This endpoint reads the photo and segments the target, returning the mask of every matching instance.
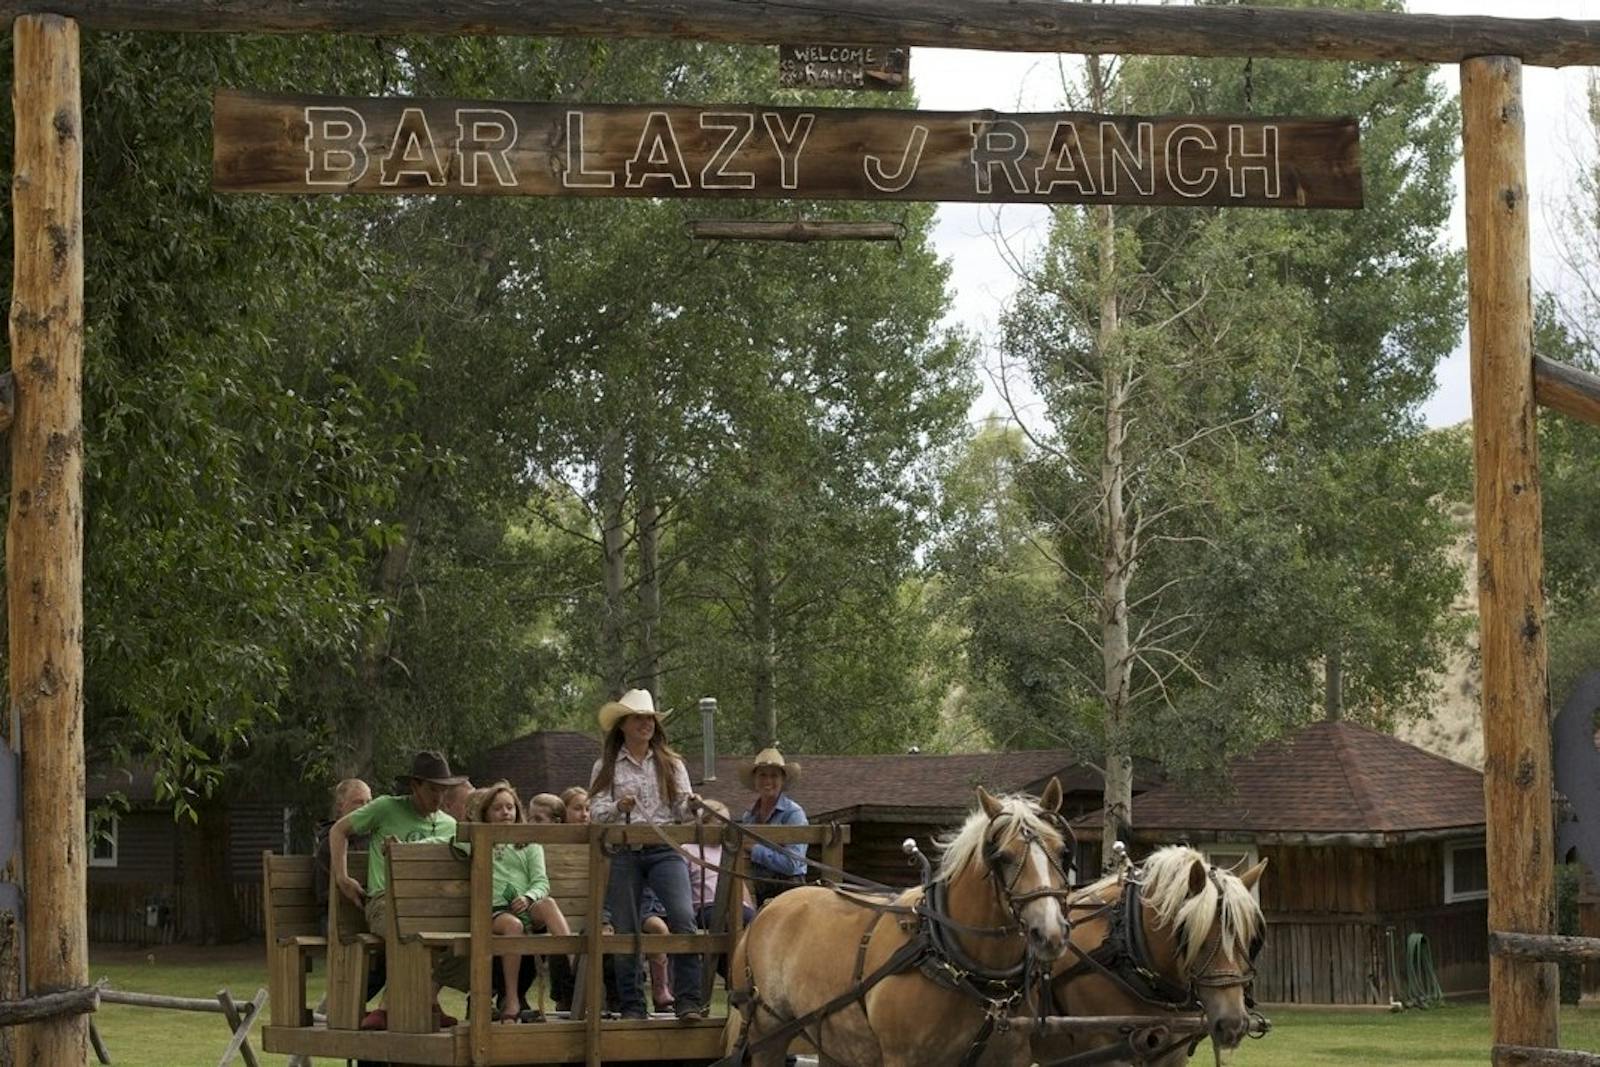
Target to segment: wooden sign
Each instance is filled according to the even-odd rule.
[[[602,105],[260,95],[221,90],[216,96],[214,118],[214,188],[228,192],[844,199],[1357,208],[1362,202],[1357,122],[1263,118],[1109,116],[1071,112],[1024,114],[770,107],[758,105]]]
[[[779,45],[779,86],[786,88],[812,88],[850,90],[902,90],[908,86],[909,48],[874,45]]]

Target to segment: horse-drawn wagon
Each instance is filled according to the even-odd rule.
[[[1264,1027],[1245,1002],[1260,916],[1248,894],[1259,868],[1241,876],[1209,867],[1198,853],[1174,849],[1083,889],[1073,890],[1064,856],[1070,855],[1054,786],[1042,798],[994,798],[985,793],[924,887],[895,895],[859,885],[801,887],[764,907],[746,937],[734,888],[748,872],[739,834],[778,844],[807,843],[820,870],[840,877],[848,826],[723,828],[732,877],[719,880],[712,930],[690,935],[604,934],[598,921],[612,854],[619,849],[670,842],[686,845],[718,833],[702,826],[460,824],[457,843],[390,843],[389,929],[366,933],[351,905],[334,895],[324,925],[311,891],[309,857],[265,856],[271,1021],[263,1033],[266,1050],[306,1056],[449,1065],[603,1063],[664,1060],[780,1064],[790,1049],[816,1051],[824,1064],[933,1065],[1179,1063],[1206,1037],[1224,1046]],[[657,952],[730,953],[728,1008],[694,1020],[608,1018],[603,1010],[602,956]],[[578,932],[570,936],[491,935],[492,844],[543,844],[554,895]],[[494,956],[577,956],[577,987],[571,1008],[527,1024],[496,1023],[490,1002]],[[441,1029],[434,1007],[433,962],[439,954],[469,961],[468,1019]],[[383,1031],[359,1030],[369,955],[384,950],[389,1027]],[[316,953],[328,958],[328,1010],[318,1018],[306,1002],[305,963]],[[717,968],[706,966],[704,1004]]]
[[[686,1023],[667,1016],[622,1021],[587,1006],[603,1004],[602,971],[585,963],[606,954],[693,952],[712,956],[729,952],[740,934],[742,912],[728,906],[729,888],[719,885],[712,933],[685,935],[604,934],[599,921],[611,856],[616,849],[672,842],[686,845],[709,831],[692,826],[548,825],[462,823],[456,840],[471,845],[470,854],[447,843],[390,843],[390,930],[368,933],[358,911],[335,892],[324,915],[312,896],[310,856],[264,856],[266,927],[271,1015],[262,1039],[268,1052],[413,1064],[544,1064],[717,1059],[721,1054],[726,1014]],[[544,845],[554,896],[578,933],[566,938],[544,935],[513,937],[491,935],[491,845],[530,842]],[[498,1024],[491,1009],[491,966],[499,951],[527,956],[576,955],[578,986],[571,1011],[551,1012],[543,1023]],[[469,960],[468,1019],[440,1030],[433,1009],[432,963],[436,953]],[[762,838],[784,844],[806,843],[823,862],[838,868],[850,828],[840,825],[764,828]],[[359,1030],[369,951],[384,950],[390,1026],[384,1031]],[[306,1001],[305,960],[318,953],[328,958],[328,1009],[319,1019]],[[742,871],[748,859],[727,851],[735,871]],[[366,866],[352,860],[352,873]]]

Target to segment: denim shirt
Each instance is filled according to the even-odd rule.
[[[752,864],[783,875],[803,876],[807,869],[806,857],[807,845],[799,843],[777,848],[759,844],[753,847],[750,854]],[[808,820],[802,807],[785,793],[780,793],[766,825],[808,826]],[[740,823],[761,824],[762,820],[757,817],[755,804],[737,818]]]

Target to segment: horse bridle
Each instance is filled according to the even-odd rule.
[[[1225,895],[1219,872],[1213,868],[1207,873],[1218,891],[1217,912],[1212,925],[1219,936],[1203,960],[1188,968],[1186,985],[1167,978],[1157,970],[1146,943],[1141,902],[1142,885],[1136,871],[1125,877],[1122,889],[1113,901],[1094,901],[1095,915],[1110,911],[1109,930],[1106,939],[1090,953],[1072,946],[1081,959],[1057,979],[1070,981],[1084,974],[1099,973],[1139,1000],[1176,1013],[1201,1007],[1197,990],[1244,987],[1247,1009],[1255,1006],[1250,990],[1256,975],[1254,961],[1265,943],[1260,934],[1251,940],[1244,965],[1230,969],[1211,970],[1223,946],[1223,914]],[[1180,958],[1185,954],[1186,940],[1180,940],[1178,950]]]
[[[1024,924],[1021,915],[1022,910],[1033,901],[1047,897],[1056,898],[1064,907],[1071,894],[1071,875],[1056,853],[1046,846],[1039,834],[1024,822],[1016,831],[1024,846],[1024,859],[1019,861],[1009,880],[1005,878],[1002,867],[1005,861],[999,843],[986,831],[983,848],[983,859],[1001,905],[1012,917],[1013,925],[1006,928],[1007,932],[1021,928]],[[1022,876],[1026,856],[1036,845],[1044,853],[1049,867],[1060,879],[1060,889],[1048,886],[1024,892],[1018,892],[1016,887]]]
[[[1215,942],[1203,963],[1190,969],[1189,984],[1191,999],[1198,1000],[1193,991],[1201,988],[1222,989],[1244,986],[1247,1008],[1255,1005],[1250,993],[1256,973],[1254,962],[1265,942],[1259,931],[1247,948],[1247,957],[1243,966],[1230,970],[1208,970],[1222,949],[1224,925],[1222,921],[1226,895],[1219,871],[1214,867],[1206,872],[1218,891],[1217,909],[1212,928],[1219,932]]]

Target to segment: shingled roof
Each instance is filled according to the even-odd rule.
[[[599,743],[591,734],[572,731],[535,731],[484,751],[468,763],[468,772],[474,782],[481,785],[502,779],[509,781],[525,796],[540,792],[558,793],[572,785],[589,785],[592,766],[600,751]]]
[[[1181,835],[1201,836],[1221,832],[1252,834],[1259,839],[1314,834],[1364,835],[1394,844],[1412,834],[1481,830],[1485,824],[1482,773],[1382,733],[1353,723],[1321,721],[1260,748],[1231,767],[1232,795],[1212,796],[1190,792],[1170,783],[1139,796],[1134,807],[1135,837],[1141,840],[1169,839]],[[1080,836],[1098,836],[1097,815],[1082,819]]]
[[[1067,795],[1078,794],[1080,811],[1090,797],[1097,801],[1103,785],[1098,771],[1083,765],[1069,749],[1051,749],[1001,753],[859,755],[789,755],[802,764],[803,777],[789,793],[814,819],[870,816],[873,812],[894,813],[914,821],[918,814],[941,820],[966,810],[972,803],[972,790],[980,784],[996,792],[1039,792],[1052,775],[1058,776]],[[586,785],[600,746],[590,734],[541,730],[487,750],[469,764],[473,779],[480,783],[504,777],[520,790],[557,792],[571,785]],[[747,756],[718,756],[714,781],[704,781],[700,756],[685,754],[691,779],[703,795],[720,800],[738,812],[752,800],[738,776]],[[1151,764],[1137,764],[1135,790],[1147,789],[1160,780]]]

